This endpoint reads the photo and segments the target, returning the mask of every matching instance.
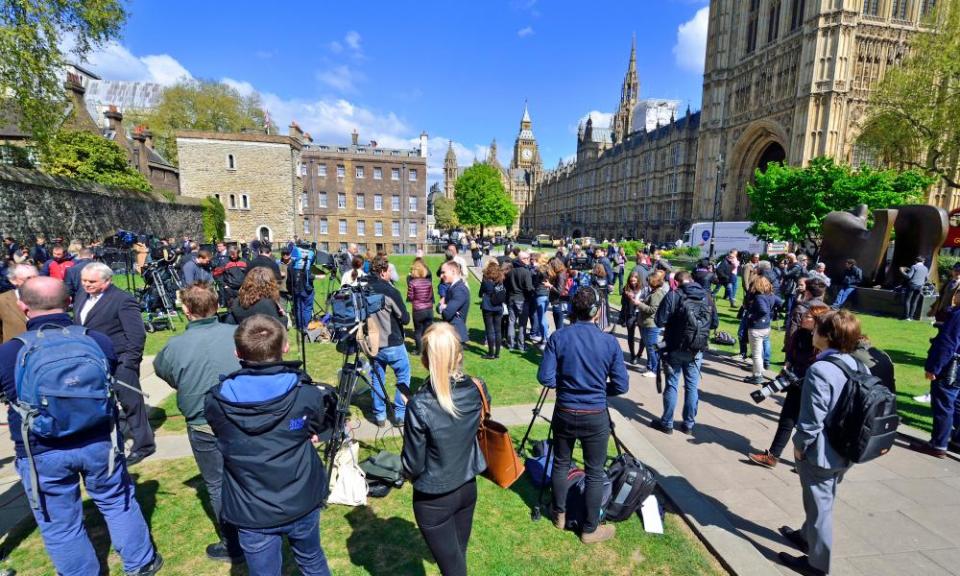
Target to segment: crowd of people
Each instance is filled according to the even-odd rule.
[[[492,402],[485,383],[462,372],[471,302],[478,299],[484,327],[485,360],[497,361],[502,349],[519,354],[539,348],[537,379],[556,392],[552,515],[557,528],[565,527],[567,475],[575,442],[581,443],[586,472],[586,516],[579,538],[588,545],[615,537],[615,526],[602,523],[602,489],[610,426],[607,398],[628,392],[630,367],[644,377],[664,377],[662,414],[649,425],[672,435],[681,379],[684,391],[679,431],[694,435],[702,365],[711,335],[719,328],[718,299],[739,308],[739,359],[751,370],[746,382],[767,385],[772,331],[783,319],[785,370],[791,379],[769,450],[748,455],[752,464],[775,468],[792,434],[806,517],[803,528],[780,532],[806,556],[781,555],[783,562],[807,574],[829,572],[833,506],[837,485],[853,463],[831,445],[823,431],[851,370],[870,370],[893,390],[892,363],[861,334],[858,318],[843,308],[864,278],[853,259],[833,272],[801,255],[788,254],[776,262],[732,251],[715,262],[703,258],[692,272],[673,268],[658,249],[628,255],[614,243],[606,247],[561,246],[553,255],[511,247],[501,256],[491,256],[475,243],[466,247],[478,281],[474,281],[457,243],[450,243],[435,273],[419,253],[402,281],[387,254],[362,253],[350,244],[339,273],[339,286],[362,286],[383,297],[384,306],[371,317],[377,350],[371,358],[372,417],[378,426],[398,425],[403,431],[402,467],[413,486],[413,512],[421,532],[443,574],[464,574],[477,493],[475,477],[487,466],[475,439],[483,404]],[[314,445],[328,430],[329,392],[313,384],[298,362],[286,361],[295,287],[290,248],[275,258],[269,245],[261,244],[248,257],[220,242],[211,252],[186,239],[183,243],[164,242],[141,261],[178,258],[184,286],[178,295],[188,329],[172,338],[154,360],[156,374],[175,388],[191,447],[213,507],[217,540],[205,550],[211,559],[246,564],[251,574],[280,574],[284,538],[302,574],[330,574],[320,540],[319,517],[328,479]],[[23,423],[23,414],[10,410],[10,427],[26,492],[41,502],[33,511],[51,559],[60,574],[94,574],[100,567],[79,515],[79,481],[105,516],[126,574],[155,575],[163,564],[135,498],[127,469],[157,450],[138,382],[146,337],[139,302],[113,284],[112,268],[96,260],[93,248],[36,245],[29,251],[9,238],[0,289],[0,384],[9,403],[17,402],[18,377],[13,368],[42,331],[79,325],[115,377],[121,442],[113,440],[111,426],[98,425],[67,439],[45,437]],[[934,413],[933,439],[916,448],[938,458],[960,443],[960,395],[956,386],[960,343],[960,270],[958,266],[930,312],[939,330],[926,364]],[[407,335],[430,377],[413,391]],[[926,268],[921,258],[905,274],[908,285],[926,282]],[[389,366],[397,384],[390,403],[385,377]],[[916,311],[915,294],[905,294],[905,315]],[[612,334],[621,327],[626,335],[626,355]],[[611,295],[619,296],[619,310],[610,307]]]

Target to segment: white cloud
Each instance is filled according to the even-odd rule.
[[[534,34],[534,30],[531,26],[527,26],[517,31],[517,37],[523,38]]]
[[[357,51],[361,51],[360,41],[361,43],[361,37],[359,33],[351,30],[347,32],[344,39],[346,43],[352,50]]]
[[[140,57],[135,56],[125,47],[114,41],[107,43],[100,49],[87,55],[86,64],[105,79],[154,82],[166,85],[173,84],[182,79],[192,79],[191,73],[174,58],[167,54],[148,55]],[[65,47],[69,46],[69,41],[65,41]]]
[[[257,92],[254,86],[250,83],[246,81],[238,81],[228,77],[225,77],[220,80],[225,84],[236,90],[242,96],[246,97],[252,95]]]
[[[673,48],[673,52],[677,64],[681,69],[699,74],[703,74],[709,18],[709,6],[705,6],[697,11],[693,18],[679,26],[677,32],[677,42]]]
[[[592,119],[594,127],[607,128],[610,126],[615,113],[604,112],[593,110],[581,117],[578,121],[577,125],[570,127],[570,132],[576,134],[581,123],[585,124],[588,119]]]
[[[342,52],[343,48],[342,44],[338,41],[333,41],[328,44],[330,51],[337,54]]]
[[[364,81],[365,77],[363,74],[352,69],[346,65],[340,65],[318,73],[317,77],[322,83],[343,93],[353,93],[357,92],[357,83]]]

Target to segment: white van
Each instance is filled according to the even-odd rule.
[[[766,252],[766,243],[747,232],[753,222],[722,222],[718,221],[715,225],[711,222],[698,222],[693,224],[683,237],[683,246],[692,246],[700,248],[701,258],[709,255],[711,238],[713,237],[715,258],[733,249],[762,254]]]

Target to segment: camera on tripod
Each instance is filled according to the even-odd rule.
[[[330,297],[331,319],[331,326],[335,332],[339,333],[343,332],[348,333],[354,332],[356,327],[381,310],[384,306],[384,294],[373,293],[367,284],[362,282],[355,286],[345,286],[333,293]]]
[[[801,379],[788,368],[784,367],[778,375],[771,381],[750,393],[751,397],[755,403],[760,403],[769,397],[790,387],[801,383]]]
[[[591,270],[590,258],[586,256],[582,256],[578,257],[573,257],[569,259],[567,264],[568,268],[579,271],[587,271]]]

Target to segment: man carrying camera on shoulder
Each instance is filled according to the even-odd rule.
[[[606,398],[627,393],[629,379],[617,338],[600,330],[596,323],[601,313],[601,297],[593,287],[579,289],[572,299],[572,324],[553,333],[549,338],[538,372],[538,380],[543,386],[556,389],[557,396],[552,425],[554,444],[554,462],[552,476],[554,526],[561,529],[565,526],[565,511],[568,488],[567,479],[574,443],[580,439],[585,464],[586,478],[586,516],[580,538],[586,544],[598,543],[615,537],[615,526],[599,525],[607,449],[611,428]]]
[[[374,416],[379,427],[386,427],[387,423],[386,402],[385,371],[388,365],[392,368],[396,377],[397,385],[394,402],[394,414],[396,425],[402,425],[405,417],[406,399],[409,394],[409,388],[411,369],[408,355],[404,343],[404,326],[410,322],[410,316],[401,293],[390,283],[391,272],[388,259],[383,255],[378,255],[372,259],[368,285],[371,292],[384,295],[384,307],[371,317],[378,325],[380,337],[378,354],[372,359],[372,377],[371,388]]]

